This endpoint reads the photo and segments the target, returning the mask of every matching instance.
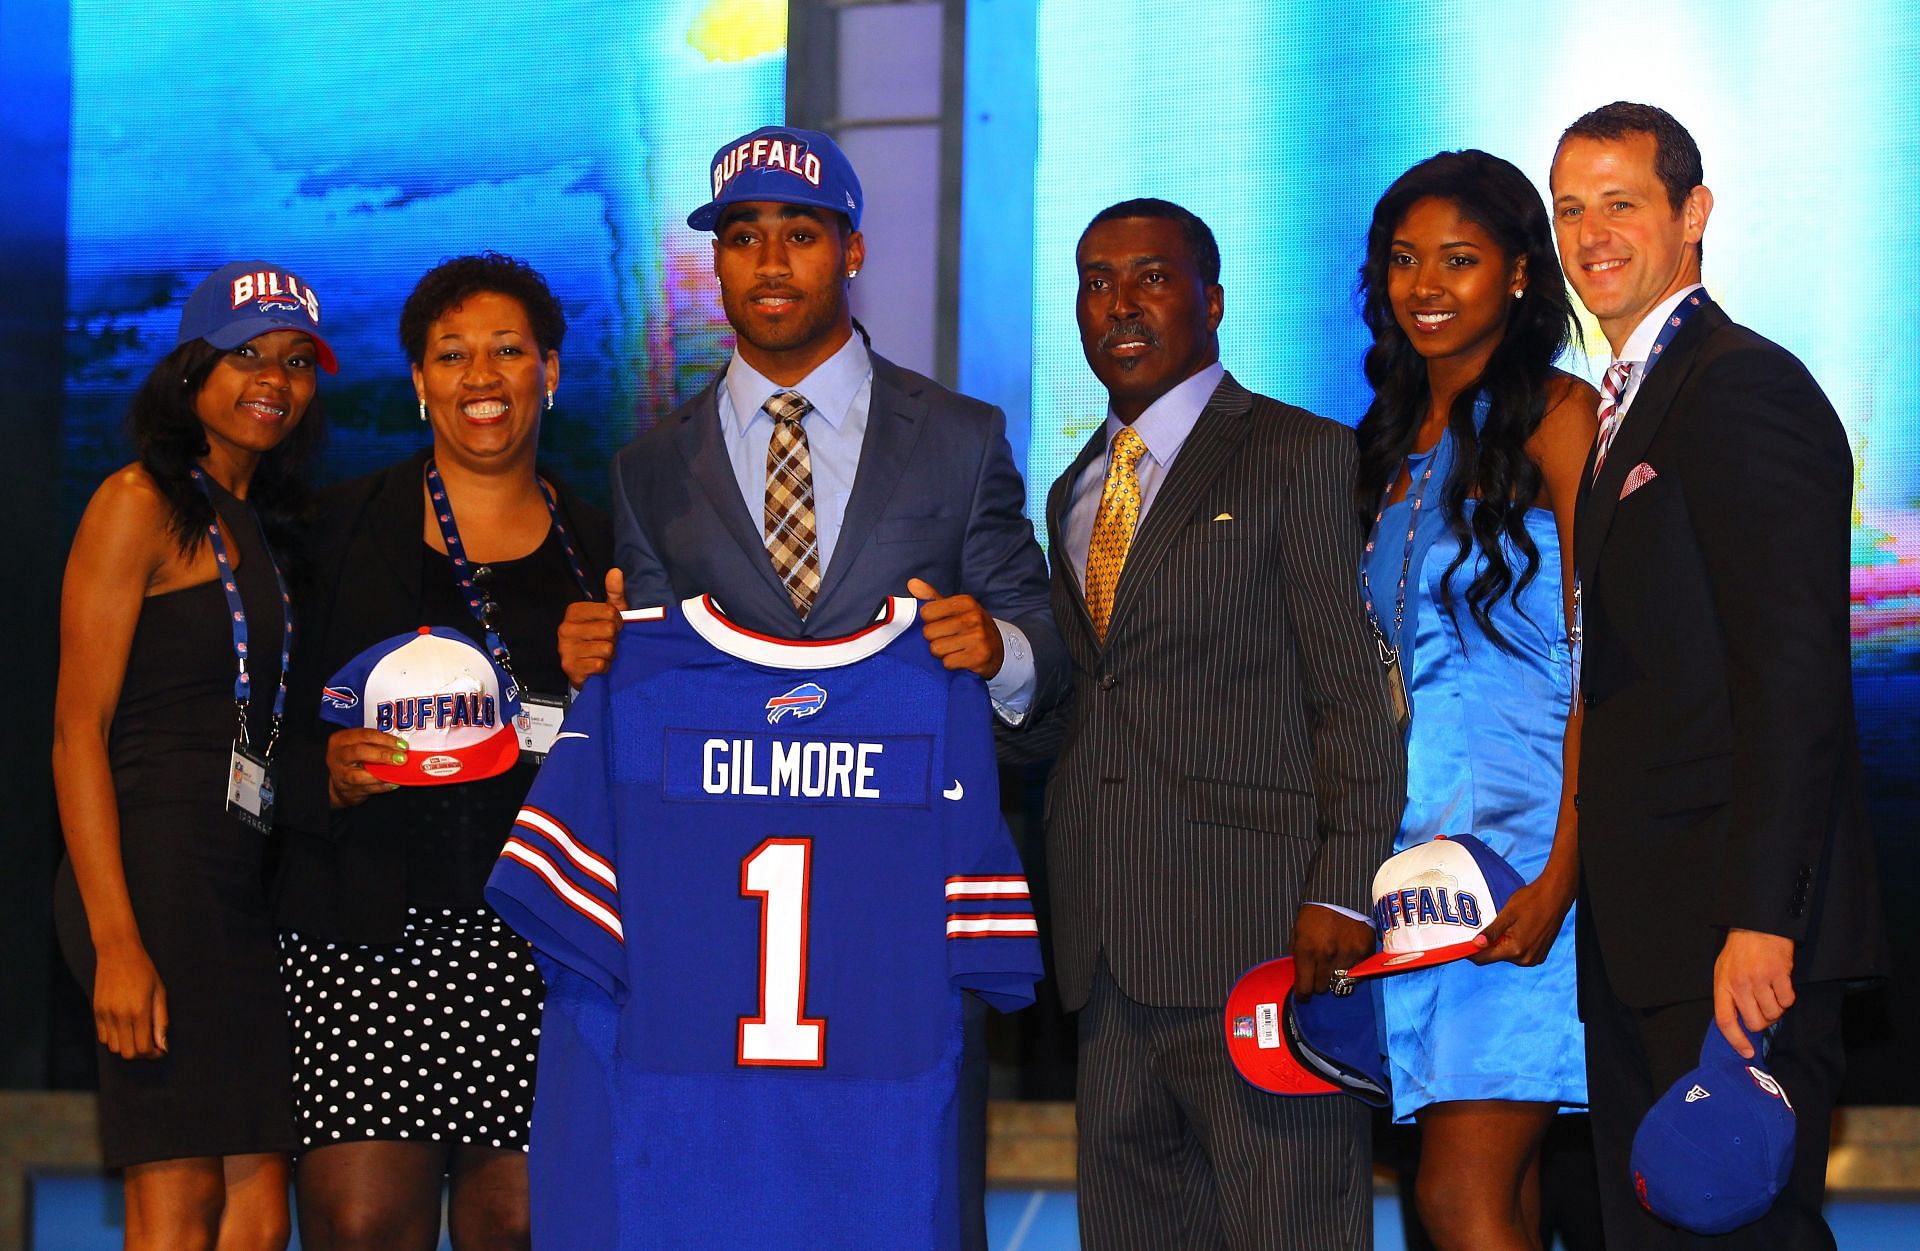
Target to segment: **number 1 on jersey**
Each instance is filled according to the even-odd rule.
[[[826,1020],[802,1017],[806,996],[811,840],[803,838],[768,838],[742,861],[741,894],[761,900],[759,1016],[739,1019],[737,1063],[750,1066],[823,1067]]]

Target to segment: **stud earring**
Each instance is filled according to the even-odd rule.
[[[545,406],[545,410],[551,412],[554,406],[554,392],[551,390],[546,393]]]
[[[857,278],[859,271],[858,269],[848,270],[846,275],[849,280]]]
[[[420,422],[426,422],[428,419],[427,407],[423,399],[421,399],[418,406],[419,418]]]
[[[1522,299],[1524,295],[1524,288],[1513,291],[1512,298],[1517,301]]]

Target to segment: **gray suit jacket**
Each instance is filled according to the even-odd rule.
[[[754,630],[786,638],[833,638],[864,629],[887,596],[905,595],[907,579],[920,576],[946,595],[970,593],[994,616],[1018,626],[1033,647],[1036,676],[1034,713],[1059,700],[1066,688],[1066,656],[1048,606],[1047,567],[1024,511],[1025,489],[1012,460],[999,409],[956,393],[874,354],[869,422],[842,530],[812,610],[803,621],[795,611],[765,549],[760,520],[745,504],[722,442],[717,400],[721,378],[618,453],[613,470],[616,562],[625,575],[627,603],[647,606],[710,593],[732,620]]]
[[[1302,901],[1328,902],[1369,913],[1371,877],[1390,849],[1405,803],[1405,756],[1360,600],[1356,570],[1363,537],[1351,496],[1355,451],[1350,430],[1303,410],[1252,394],[1226,376],[1169,470],[1133,543],[1119,583],[1104,647],[1096,638],[1077,571],[1055,560],[1052,601],[1075,671],[1063,742],[1047,793],[1049,874],[1057,977],[1069,1011],[1085,1004],[1099,953],[1129,997],[1156,1006],[1218,1006],[1246,967],[1282,954]],[[1062,535],[1073,482],[1104,450],[1104,430],[1095,435],[1050,491],[1050,533]]]

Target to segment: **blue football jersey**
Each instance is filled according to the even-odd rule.
[[[539,774],[487,887],[488,902],[560,970],[543,1027],[530,1161],[536,1246],[596,1246],[673,1249],[810,1246],[893,1250],[958,1246],[957,1088],[964,990],[1006,1011],[1031,1004],[1042,966],[1027,881],[999,811],[988,694],[975,674],[947,671],[928,653],[912,599],[893,599],[870,628],[843,640],[782,641],[744,631],[699,597],[674,608],[629,612],[610,673],[583,688]]]

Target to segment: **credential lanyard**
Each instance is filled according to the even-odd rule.
[[[238,590],[233,567],[219,526],[217,508],[215,518],[208,526],[208,536],[217,563],[219,579],[228,602],[237,668],[234,692],[238,723],[238,743],[250,748],[248,720],[251,692],[248,664],[249,630],[246,612]],[[273,571],[282,606],[283,627],[280,671],[268,740],[261,758],[270,758],[277,742],[283,719],[294,632],[290,598],[283,574],[262,534],[262,546]],[[189,470],[192,480],[212,506],[213,495],[205,473],[196,465]]]
[[[1682,299],[1663,324],[1642,368],[1640,383],[1644,385],[1646,375],[1658,364],[1664,352],[1682,328],[1711,298],[1703,286]]]
[[[425,481],[448,555],[452,561],[458,584],[466,597],[470,613],[482,628],[487,649],[504,671],[518,682],[512,668],[509,650],[485,610],[482,596],[474,581],[471,563],[464,552],[451,504],[434,460],[430,457],[425,464]],[[536,476],[536,483],[549,513],[551,524],[560,541],[576,581],[586,599],[594,599],[588,576],[560,514],[556,498],[548,485]]]
[[[1382,649],[1396,654],[1403,626],[1407,587],[1419,516],[1423,505],[1424,493],[1439,457],[1437,443],[1412,494],[1402,561],[1396,593],[1393,628],[1391,636],[1383,629],[1374,604],[1366,559],[1362,560],[1361,571],[1366,612]],[[1381,524],[1387,507],[1386,497],[1391,486],[1383,492],[1381,504],[1369,535],[1365,550],[1369,557],[1375,549]]]

